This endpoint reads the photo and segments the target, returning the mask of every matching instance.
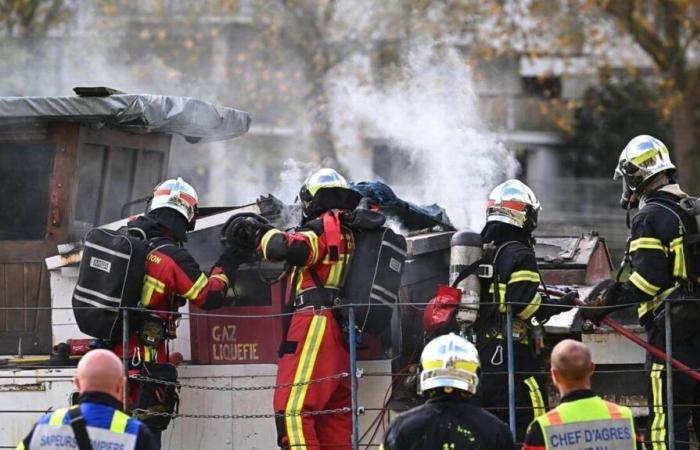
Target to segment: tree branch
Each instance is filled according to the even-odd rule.
[[[633,37],[640,46],[655,62],[661,71],[668,73],[670,69],[670,62],[666,55],[667,48],[664,42],[658,34],[644,20],[637,10],[636,3],[634,0],[598,0],[599,6],[607,13],[617,20]]]

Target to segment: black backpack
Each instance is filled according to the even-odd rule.
[[[398,301],[402,274],[405,264],[407,248],[405,238],[401,235],[394,233],[390,228],[379,227],[374,229],[360,228],[351,228],[354,238],[355,248],[351,258],[350,265],[342,287],[342,298],[345,304],[355,304],[355,314],[357,327],[361,332],[365,331],[373,335],[380,335],[390,323],[394,307]]]
[[[118,231],[95,228],[86,235],[84,248],[79,270],[78,280],[72,296],[72,305],[77,324],[81,332],[114,344],[122,341],[122,326],[123,318],[121,308],[135,308],[139,306],[144,279],[146,258],[151,249],[145,234],[139,229],[125,229]],[[129,326],[132,330],[136,328],[139,315],[132,309],[129,313]]]
[[[686,270],[689,281],[696,286],[700,285],[700,228],[698,224],[700,220],[700,199],[692,197],[686,197],[677,202],[663,198],[653,198],[648,200],[647,204],[655,205],[667,210],[676,216],[682,227]]]

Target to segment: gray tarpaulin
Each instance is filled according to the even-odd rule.
[[[134,133],[162,133],[183,135],[190,142],[201,142],[225,140],[237,137],[247,132],[250,125],[250,117],[248,113],[232,108],[214,105],[207,102],[191,98],[174,96],[121,94],[102,97],[0,97],[0,126],[25,121],[65,121],[106,125]]]

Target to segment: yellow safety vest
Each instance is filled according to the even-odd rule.
[[[608,450],[636,450],[636,440],[634,430],[633,416],[630,409],[604,400],[597,396],[563,403],[556,408],[534,420],[541,426],[545,442],[545,450],[574,450],[604,448]]]

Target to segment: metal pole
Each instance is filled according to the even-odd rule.
[[[355,311],[353,306],[350,306],[348,316],[349,338],[350,374],[351,380],[351,403],[352,425],[352,446],[353,450],[359,450],[358,399],[357,361],[356,356],[356,339],[355,316]]]
[[[122,361],[125,373],[125,378],[123,404],[125,412],[128,408],[129,374],[129,358],[128,354],[129,346],[129,328],[128,309],[124,308],[122,311],[123,326],[122,333]]]
[[[512,327],[512,309],[510,304],[506,304],[506,342],[508,381],[508,403],[509,425],[513,438],[516,438],[515,396],[514,362],[513,336]]]
[[[667,414],[666,414],[668,426],[667,425],[668,430],[669,450],[675,450],[675,436],[673,400],[673,381],[672,348],[671,303],[667,300],[665,300],[664,315],[665,313],[665,327],[666,373],[666,382]]]

